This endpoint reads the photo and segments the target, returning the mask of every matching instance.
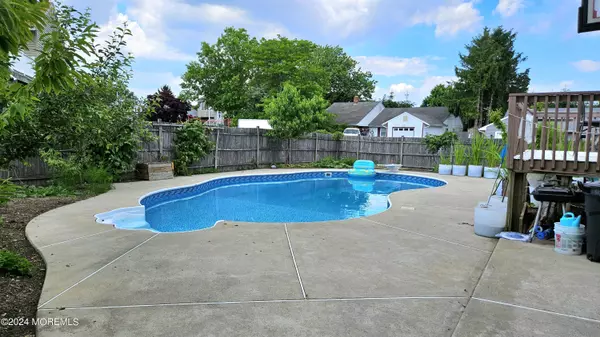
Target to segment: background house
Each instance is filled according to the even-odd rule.
[[[498,139],[502,139],[502,134],[500,130],[492,123],[482,127],[478,129],[480,133],[484,135],[488,138]],[[532,126],[534,122],[533,114],[529,110],[526,117],[525,134],[525,138],[526,143],[530,144],[533,140],[532,133]],[[507,127],[508,132],[508,122],[509,118],[508,113],[501,120]],[[518,133],[518,137],[520,138],[522,134],[522,122],[521,122]]]
[[[357,96],[355,97],[353,102],[335,102],[326,110],[336,116],[335,122],[353,127],[357,127],[361,130],[361,134],[366,137],[369,133],[369,125],[384,109],[382,102],[360,102]]]
[[[446,107],[424,107],[422,108],[386,108],[375,118],[369,124],[369,132],[371,136],[380,137],[424,137],[427,135],[438,135],[442,134],[446,131],[461,132],[463,128],[461,118],[450,114]]]

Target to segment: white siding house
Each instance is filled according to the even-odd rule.
[[[502,134],[500,130],[492,123],[482,127],[477,130],[487,138],[500,139],[502,138]],[[532,142],[532,134],[533,114],[529,110],[526,117],[525,134],[524,139],[528,144]],[[506,125],[508,125],[508,115],[500,120]],[[522,124],[519,128],[518,133],[519,137],[521,137],[522,129]]]
[[[462,122],[460,118],[452,115],[448,112],[447,108],[441,107],[434,107],[430,108],[387,108],[375,119],[370,124],[370,135],[382,137],[424,137],[428,135],[440,135],[447,131],[459,132],[462,131]]]

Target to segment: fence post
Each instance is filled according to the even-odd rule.
[[[314,161],[316,162],[318,159],[318,133],[315,133],[315,144]]]
[[[360,153],[361,141],[361,137],[360,135],[357,137],[358,139],[357,154],[356,159],[359,160],[360,158]]]
[[[258,125],[256,128],[257,133],[256,154],[256,167],[259,168],[260,158],[260,129]]]
[[[159,124],[159,133],[158,137],[159,155],[159,161],[162,161],[163,155],[163,128],[162,124]]]
[[[400,141],[399,148],[400,146],[399,153],[400,161],[399,163],[402,167],[403,163],[404,149],[404,137],[403,135],[400,139]]]
[[[216,140],[215,145],[214,162],[214,169],[217,170],[218,166],[218,153],[219,135],[219,129],[217,128]]]

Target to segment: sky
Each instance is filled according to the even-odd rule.
[[[516,49],[528,58],[521,67],[530,68],[531,92],[596,90],[600,85],[600,32],[577,34],[577,9],[582,3],[578,0],[313,0],[62,0],[80,10],[91,7],[93,18],[100,27],[100,37],[106,37],[120,22],[127,21],[134,36],[129,38],[127,50],[135,56],[134,75],[129,87],[138,95],[146,95],[154,92],[163,85],[169,85],[176,94],[180,91],[181,75],[186,71],[186,64],[195,59],[202,42],[214,43],[225,27],[246,28],[252,36],[271,38],[279,34],[291,38],[307,39],[320,44],[339,45],[360,63],[361,68],[372,72],[378,83],[373,99],[380,99],[384,94],[394,91],[397,99],[408,99],[419,104],[435,85],[455,79],[454,70],[465,47],[485,26],[494,27],[501,25],[518,33]]]

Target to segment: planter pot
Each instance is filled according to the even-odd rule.
[[[483,177],[487,179],[495,179],[498,177],[499,169],[498,167],[484,167]]]
[[[469,165],[468,168],[468,176],[471,177],[482,177],[483,171],[483,166],[479,165]]]
[[[442,164],[440,164],[438,168],[438,173],[441,175],[451,175],[452,173],[452,165]]]
[[[507,212],[506,208],[493,205],[486,206],[481,204],[475,207],[474,218],[474,230],[476,235],[487,237],[495,237],[499,233],[503,231],[505,227],[506,217]]]
[[[452,175],[457,176],[464,176],[466,175],[467,167],[466,165],[453,165],[452,168]]]

